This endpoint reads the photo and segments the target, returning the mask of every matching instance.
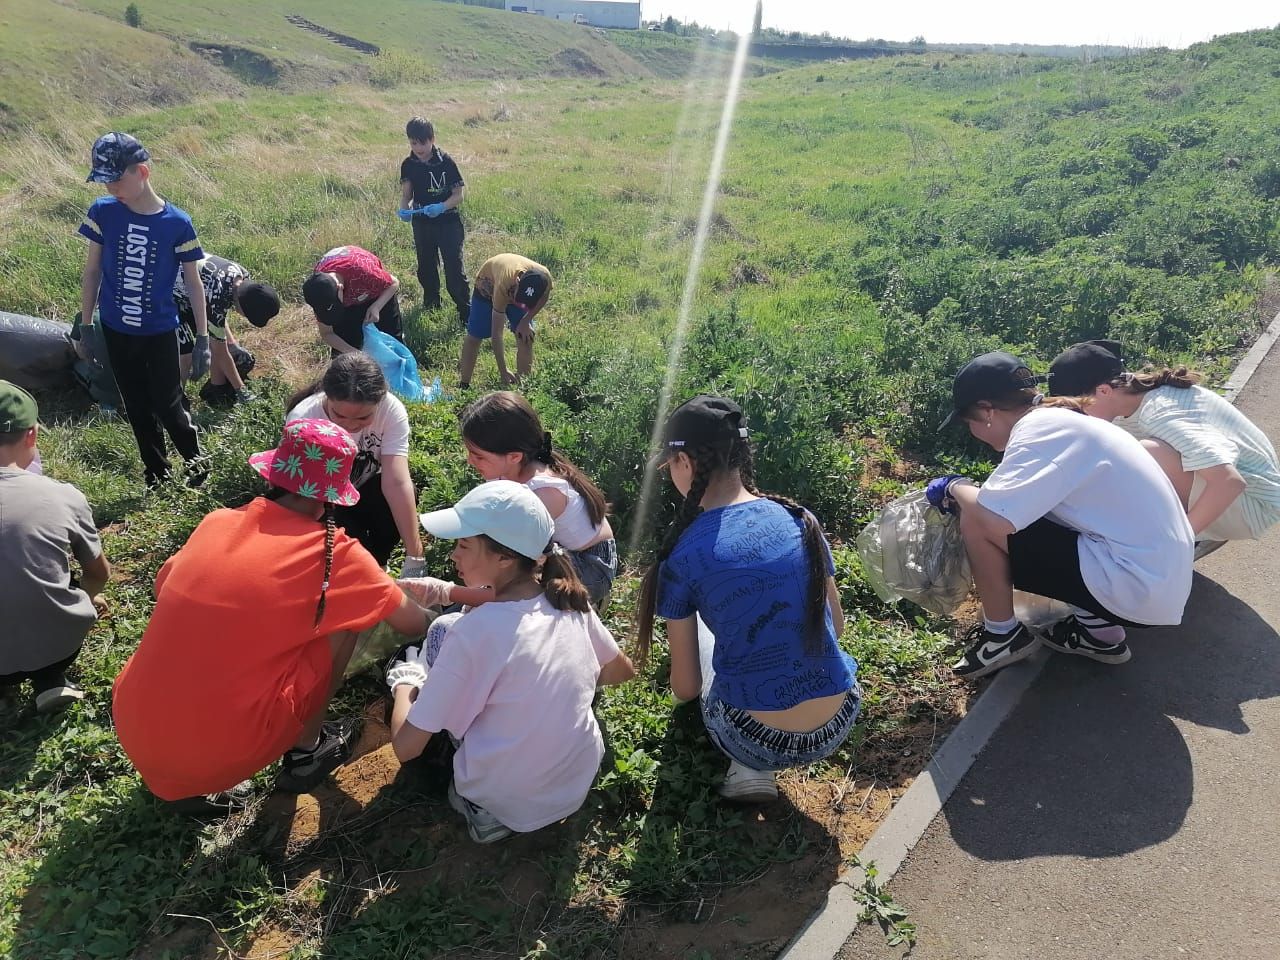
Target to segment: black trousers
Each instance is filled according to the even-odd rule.
[[[30,680],[35,694],[63,685],[66,681],[65,672],[77,658],[82,650],[78,647],[70,656],[37,670],[18,672],[0,676],[0,688],[15,686],[26,680]]]
[[[334,332],[343,340],[359,351],[363,346],[364,338],[364,319],[368,309],[368,303],[342,307],[342,316],[334,326]],[[403,342],[403,329],[398,296],[393,296],[384,306],[379,314],[379,320],[375,325],[383,332]],[[337,351],[333,351],[333,356],[337,356]]]
[[[429,308],[440,304],[440,281],[437,269],[437,259],[443,264],[446,289],[461,316],[465,317],[469,314],[470,296],[469,285],[463,266],[463,251],[465,232],[461,217],[456,212],[444,214],[434,219],[419,215],[411,219],[417,260],[417,277],[423,289],[424,305]]]
[[[176,330],[158,334],[138,335],[122,333],[103,324],[102,332],[118,389],[144,465],[145,480],[150,485],[167,478],[170,468],[164,436],[166,432],[183,459],[189,461],[201,455],[197,430],[185,406],[179,366],[178,337]]]
[[[336,508],[334,513],[336,522],[347,534],[360,542],[381,566],[385,567],[395,546],[401,541],[400,534],[382,490],[382,476],[380,472],[370,477],[359,487],[360,500],[353,506]]]

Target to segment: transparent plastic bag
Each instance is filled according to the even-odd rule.
[[[422,634],[415,636],[407,636],[398,632],[385,622],[381,622],[361,632],[357,636],[355,648],[344,672],[344,680],[374,667],[380,670],[387,659],[398,650],[407,644],[421,642],[425,636],[427,627],[440,615],[439,607],[430,607]]]
[[[1014,613],[1018,620],[1028,627],[1035,629],[1044,629],[1070,616],[1073,609],[1065,602],[1014,589],[1013,594]]]
[[[885,603],[906,599],[935,614],[949,615],[963,602],[972,589],[972,577],[957,518],[942,514],[928,503],[923,489],[907,494],[889,503],[858,537],[856,543],[866,580]]]

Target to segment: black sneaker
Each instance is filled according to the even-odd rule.
[[[1050,633],[1042,638],[1045,645],[1056,652],[1084,656],[1102,663],[1119,664],[1127,662],[1131,657],[1131,652],[1125,641],[1109,645],[1100,643],[1072,616],[1054,625]]]
[[[982,677],[1026,658],[1035,651],[1039,638],[1021,623],[1010,633],[1000,634],[989,632],[981,622],[966,635],[965,640],[969,645],[964,655],[952,668],[957,676],[972,678]]]
[[[254,789],[251,781],[246,780],[224,791],[165,802],[166,808],[174,813],[189,816],[198,820],[217,819],[245,810],[254,798]]]
[[[360,725],[358,720],[324,721],[317,746],[310,750],[290,749],[282,759],[282,768],[277,778],[276,787],[286,792],[295,793],[309,792],[346,761],[350,755],[358,734]]]

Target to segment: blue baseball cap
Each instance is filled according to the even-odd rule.
[[[124,133],[110,132],[98,138],[92,147],[92,170],[85,182],[111,183],[120,179],[131,165],[150,161],[150,154],[135,137]]]

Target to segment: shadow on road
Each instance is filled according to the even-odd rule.
[[[1215,582],[1197,574],[1182,626],[1131,632],[1132,661],[1113,668],[1083,658],[1055,656],[960,785],[945,810],[955,842],[968,853],[983,860],[1010,860],[1053,855],[1116,857],[1164,841],[1178,832],[1194,797],[1194,778],[1190,753],[1174,718],[1238,735],[1249,732],[1242,704],[1280,695],[1280,637],[1253,609]]]

